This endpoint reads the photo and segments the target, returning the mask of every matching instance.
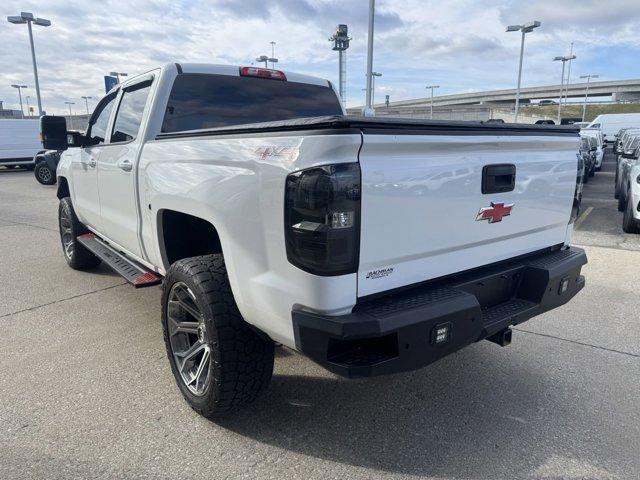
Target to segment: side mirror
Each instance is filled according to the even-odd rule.
[[[40,118],[41,138],[44,149],[51,150],[66,150],[68,147],[66,122],[65,117],[44,115]]]
[[[80,147],[84,146],[84,140],[85,138],[82,132],[77,131],[73,131],[69,130],[71,131],[66,131],[66,135],[67,147],[71,148],[76,147]]]

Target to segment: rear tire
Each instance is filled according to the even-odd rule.
[[[65,197],[60,200],[58,216],[59,216],[59,228],[64,257],[71,268],[78,270],[83,270],[95,267],[102,261],[77,241],[77,236],[90,232],[78,219],[73,209],[72,203],[70,197]]]
[[[632,200],[631,195],[627,195],[628,199],[626,203],[626,208],[624,209],[623,222],[622,228],[625,233],[640,233],[640,229],[638,223],[638,221],[634,218],[633,213],[634,206],[632,205],[633,201]]]
[[[617,208],[619,212],[624,212],[626,207],[626,199],[621,189],[620,190],[618,196],[618,201]]]
[[[56,179],[55,172],[50,168],[46,162],[42,161],[36,165],[34,172],[35,177],[40,184],[47,185],[52,185],[56,183]]]
[[[205,417],[212,419],[226,415],[255,400],[267,387],[272,377],[274,358],[274,343],[251,328],[243,319],[236,305],[227,275],[223,255],[215,254],[182,259],[171,265],[163,282],[162,305],[162,322],[166,349],[173,374],[184,398],[194,410]]]

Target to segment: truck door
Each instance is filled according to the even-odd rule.
[[[145,258],[138,235],[139,208],[137,198],[137,163],[143,140],[140,127],[146,110],[153,78],[148,77],[141,81],[124,87],[118,98],[118,104],[109,143],[102,151],[98,164],[98,187],[103,231],[107,238],[129,252],[141,258]]]
[[[101,230],[100,211],[97,178],[97,163],[106,141],[109,122],[118,92],[114,92],[101,100],[91,117],[88,125],[86,135],[88,140],[86,145],[76,154],[74,154],[71,164],[71,171],[73,190],[73,198],[74,210],[82,222],[97,230]]]

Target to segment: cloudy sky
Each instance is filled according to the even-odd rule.
[[[368,0],[154,0],[120,1],[110,0],[60,1],[3,0],[0,4],[2,18],[25,10],[52,21],[51,28],[33,27],[44,108],[50,113],[65,113],[65,101],[77,102],[74,108],[84,110],[83,94],[97,99],[104,93],[103,76],[113,70],[135,74],[166,62],[199,62],[249,65],[259,54],[270,54],[270,41],[275,41],[281,69],[313,74],[337,81],[337,56],[327,40],[338,23],[347,23],[353,38],[347,57],[348,105],[361,105],[364,97]],[[374,70],[384,73],[376,82],[377,100],[389,93],[392,101],[425,96],[425,84],[440,84],[439,94],[515,87],[520,34],[504,32],[505,25],[539,19],[543,26],[527,37],[523,86],[559,84],[560,65],[551,61],[554,56],[568,53],[572,41],[577,58],[572,68],[572,79],[587,73],[599,73],[602,80],[640,78],[640,0],[469,0],[377,0]],[[8,85],[19,82],[29,85],[32,106],[36,100],[26,26],[1,22],[0,32],[0,97],[6,108],[18,108],[17,92]]]

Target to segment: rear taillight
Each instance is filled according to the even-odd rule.
[[[286,81],[286,75],[282,71],[263,68],[251,67],[240,67],[240,76],[262,78]]]
[[[285,233],[287,257],[292,264],[310,273],[326,276],[347,274],[357,272],[359,256],[360,216],[360,203],[361,189],[359,163],[332,165],[312,168],[293,173],[287,177],[285,191]]]

